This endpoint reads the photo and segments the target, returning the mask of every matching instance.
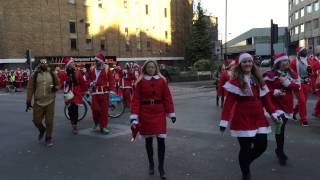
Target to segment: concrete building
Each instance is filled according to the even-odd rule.
[[[107,55],[114,56],[121,60],[139,60],[151,58],[155,59],[172,60],[183,60],[185,55],[185,46],[191,32],[193,9],[193,0],[187,0],[79,0],[0,0],[0,59],[23,59],[27,49],[31,49],[33,57],[40,56],[93,56],[99,52]]]
[[[320,54],[320,28],[319,24],[320,14],[320,0],[288,0],[289,10],[289,28],[291,39],[291,48],[293,52],[296,47],[305,47],[312,53]]]
[[[254,55],[263,57],[264,58],[269,58],[271,53],[270,36],[271,35],[270,28],[254,28],[227,42],[227,54],[235,56],[239,53],[244,52],[248,52]],[[278,32],[278,43],[274,44],[274,49],[275,53],[287,52],[286,44],[286,27],[279,27]]]

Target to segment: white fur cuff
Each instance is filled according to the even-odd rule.
[[[219,125],[220,127],[224,127],[227,128],[228,126],[228,121],[224,120],[220,120],[220,124]]]
[[[291,83],[289,79],[287,79],[283,82],[282,83],[283,86],[288,87]]]
[[[169,113],[168,112],[167,117],[172,118],[172,117],[176,117],[176,114],[174,113]]]

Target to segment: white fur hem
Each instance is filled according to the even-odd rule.
[[[220,124],[219,125],[220,127],[224,127],[227,128],[228,126],[228,121],[224,120],[220,120]]]
[[[136,114],[131,114],[130,117],[130,119],[134,119],[138,120],[138,115]]]
[[[172,117],[176,117],[176,114],[174,113],[167,113],[167,117],[172,118]]]
[[[255,130],[247,130],[243,131],[237,130],[231,130],[231,136],[234,137],[253,137],[257,135],[255,134],[268,134],[272,132],[271,129],[270,125],[269,127],[261,127]]]

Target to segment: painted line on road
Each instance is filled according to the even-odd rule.
[[[92,130],[94,129],[90,128],[79,130],[79,135],[86,135],[88,136],[100,138],[107,139],[115,138],[121,136],[131,134],[130,126],[126,125],[118,124],[110,124],[109,126],[110,134],[106,135],[104,135],[100,133],[99,128],[96,129],[98,130]]]

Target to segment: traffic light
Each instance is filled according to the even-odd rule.
[[[25,56],[26,60],[26,62],[29,66],[31,62],[31,51],[32,50],[28,49],[27,48]]]
[[[274,43],[278,43],[278,24],[272,24],[271,31],[271,42]]]

